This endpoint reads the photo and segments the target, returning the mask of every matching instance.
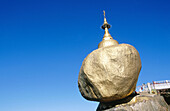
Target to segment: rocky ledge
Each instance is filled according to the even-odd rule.
[[[170,107],[168,105],[165,101],[163,97],[158,95],[148,94],[139,94],[141,95],[132,96],[134,95],[129,96],[124,99],[119,100],[107,103],[100,103],[97,109],[97,111],[170,111]]]

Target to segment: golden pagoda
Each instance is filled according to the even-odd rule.
[[[98,49],[99,48],[115,45],[118,45],[119,43],[115,40],[113,39],[108,30],[111,26],[111,25],[107,23],[106,16],[105,15],[105,11],[103,11],[104,15],[104,24],[100,27],[105,30],[105,33],[102,40],[98,45]]]

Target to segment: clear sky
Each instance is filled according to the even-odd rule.
[[[109,33],[120,43],[127,43],[133,45],[139,51],[142,62],[142,68],[137,85],[141,85],[143,83],[151,82],[155,80],[163,80],[170,79],[170,0],[102,0],[95,1],[89,0],[80,1],[82,0],[0,0],[0,111],[94,111],[99,103],[95,102],[91,102],[86,100],[80,95],[77,84],[79,71],[83,60],[89,53],[96,49],[98,44],[102,39],[104,32],[100,27],[103,23],[103,14],[102,10],[106,10],[106,14],[107,20],[112,26]]]

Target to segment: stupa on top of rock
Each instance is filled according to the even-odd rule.
[[[141,60],[138,52],[132,45],[126,44],[120,44],[115,40],[113,39],[108,30],[111,26],[107,23],[105,15],[105,10],[104,12],[104,24],[102,25],[102,29],[104,29],[105,33],[102,40],[99,44],[97,49],[92,52],[85,58],[83,62],[79,73],[78,82],[78,86],[82,96],[87,100],[103,102],[109,102],[117,100],[122,99],[128,96],[134,91],[135,91],[136,85],[141,68]]]
[[[104,33],[103,40],[99,43],[98,48],[100,48],[105,47],[113,45],[118,45],[119,43],[115,40],[113,39],[108,30],[111,26],[110,25],[109,23],[108,25],[105,15],[105,11],[103,11],[104,13],[104,24],[100,27],[105,30],[105,35]]]
[[[102,29],[104,29],[105,33],[102,40],[99,44],[97,49],[93,51],[85,58],[83,62],[79,73],[78,82],[78,86],[82,96],[87,100],[96,101],[100,102],[96,110],[97,111],[170,111],[170,108],[163,98],[163,97],[159,95],[149,94],[142,93],[137,95],[138,94],[134,92],[136,88],[136,85],[141,68],[141,60],[138,52],[132,45],[126,44],[120,44],[115,40],[113,39],[108,30],[111,26],[107,23],[105,15],[105,10],[104,12],[104,24],[102,25]]]

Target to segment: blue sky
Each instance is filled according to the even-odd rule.
[[[79,92],[77,83],[79,71],[83,60],[89,53],[96,49],[98,44],[102,39],[104,32],[100,27],[103,23],[103,14],[102,10],[106,10],[107,21],[113,26],[109,31],[112,37],[120,43],[127,43],[133,45],[139,51],[142,62],[142,68],[137,85],[141,85],[143,83],[151,82],[155,80],[162,80],[169,79],[170,72],[169,68],[170,64],[170,4],[169,0],[115,0],[99,1],[86,0],[82,1],[68,0],[19,0],[0,0],[0,111],[94,111],[99,103],[95,102],[91,102],[84,99]]]

